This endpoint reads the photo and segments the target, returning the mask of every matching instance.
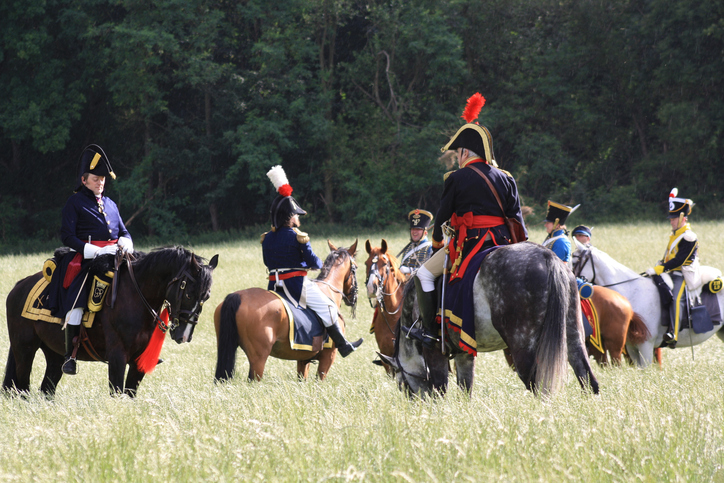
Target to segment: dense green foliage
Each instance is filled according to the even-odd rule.
[[[673,186],[697,202],[699,215],[714,216],[722,207],[719,175],[723,172],[721,136],[724,121],[724,4],[713,0],[555,0],[397,0],[360,2],[355,0],[154,0],[7,0],[0,5],[0,243],[32,238],[50,239],[58,235],[59,208],[71,191],[80,150],[91,141],[103,146],[120,178],[108,187],[132,233],[173,238],[202,232],[233,230],[265,222],[273,193],[264,173],[274,164],[283,164],[298,199],[314,220],[376,227],[400,220],[410,207],[436,208],[443,170],[439,149],[462,122],[460,116],[467,97],[479,90],[488,100],[479,120],[493,132],[498,163],[516,176],[526,204],[539,206],[548,199],[585,205],[580,215],[591,220],[644,212],[663,213],[667,194]]]

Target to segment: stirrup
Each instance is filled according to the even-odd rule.
[[[69,375],[75,375],[78,373],[77,368],[77,360],[71,357],[65,360],[62,366],[62,373]]]
[[[423,328],[417,328],[412,326],[407,333],[407,337],[415,339],[421,341],[423,345],[429,348],[434,348],[436,343],[440,342],[440,339],[432,335]]]

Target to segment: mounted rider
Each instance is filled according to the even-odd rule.
[[[581,244],[588,246],[591,244],[592,234],[592,228],[584,225],[580,225],[575,227],[571,233],[572,236],[578,240]]]
[[[267,174],[278,194],[271,204],[272,229],[261,236],[263,259],[269,273],[268,290],[283,294],[294,306],[312,309],[322,321],[330,337],[335,344],[340,354],[345,357],[355,350],[363,342],[362,338],[351,344],[344,336],[338,322],[338,310],[335,303],[319,289],[318,285],[307,278],[307,271],[322,268],[323,263],[312,249],[308,234],[299,230],[299,216],[307,214],[291,195],[293,190],[282,167],[278,165],[271,168]]]
[[[661,277],[661,273],[669,273],[672,279],[674,300],[679,301],[687,289],[693,291],[701,285],[701,276],[698,249],[699,242],[688,221],[694,204],[693,200],[678,197],[678,188],[673,188],[669,195],[669,211],[668,216],[672,230],[667,247],[662,260],[659,260],[655,267],[647,269],[646,273],[651,277],[662,292],[666,293],[665,283]],[[663,343],[673,348],[677,345],[680,323],[676,312],[674,317],[669,317],[669,330],[664,334]],[[670,305],[671,310],[675,313],[676,305]],[[663,300],[670,300],[670,295]]]
[[[65,317],[65,360],[62,369],[65,374],[77,374],[76,359],[72,357],[74,341],[80,334],[80,326],[86,306],[93,312],[99,311],[106,292],[112,280],[113,272],[89,273],[92,265],[91,261],[98,256],[108,254],[115,255],[119,248],[125,251],[133,251],[132,239],[122,220],[117,206],[105,193],[105,184],[107,177],[116,178],[108,158],[100,146],[92,144],[84,148],[80,158],[75,193],[67,201],[62,211],[61,235],[63,244],[72,250],[61,258],[50,285],[49,305],[55,317]]]
[[[432,244],[427,237],[429,225],[433,219],[433,214],[428,211],[419,209],[415,209],[408,213],[408,219],[410,223],[410,241],[400,252],[397,257],[400,262],[400,271],[408,276],[420,267],[432,254]]]
[[[549,200],[547,212],[544,222],[544,226],[548,235],[542,244],[543,246],[552,250],[569,268],[572,256],[572,247],[565,224],[568,218],[580,205],[573,207],[554,202]],[[576,278],[579,291],[580,298],[587,299],[591,297],[593,293],[593,285],[580,278]],[[580,234],[582,226],[576,227]],[[590,241],[590,229],[588,232]]]
[[[474,122],[486,100],[477,93],[469,98],[463,116],[467,123],[460,128],[441,149],[443,153],[449,150],[456,151],[456,158],[460,169],[446,174],[440,205],[435,220],[432,237],[433,256],[420,267],[414,277],[422,325],[421,339],[428,347],[433,346],[438,339],[439,326],[435,322],[437,299],[435,288],[435,279],[444,273],[445,254],[449,253],[452,266],[450,273],[450,283],[462,277],[472,256],[488,247],[510,244],[512,238],[503,216],[517,220],[525,228],[517,185],[511,174],[498,168],[494,157],[492,136],[487,128]],[[455,233],[447,247],[443,251],[443,223],[449,221]],[[495,195],[485,180],[476,170],[482,172],[490,181],[500,197],[505,212],[502,212]]]

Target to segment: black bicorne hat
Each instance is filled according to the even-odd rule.
[[[476,93],[467,100],[466,107],[461,117],[466,120],[466,124],[464,125],[452,136],[447,144],[440,149],[443,153],[448,150],[455,150],[459,148],[467,149],[482,157],[490,164],[497,167],[493,150],[493,142],[492,137],[488,129],[473,122],[478,117],[479,113],[486,101],[480,93]]]
[[[98,176],[110,177],[116,180],[116,176],[111,166],[108,158],[101,147],[94,144],[92,144],[85,147],[81,154],[78,169],[77,184],[75,191],[79,191],[83,185],[82,178],[85,173],[89,173]]]
[[[289,183],[283,168],[279,165],[271,168],[267,173],[267,175],[273,184],[279,194],[273,201],[270,210],[272,225],[274,229],[284,225],[294,215],[305,215],[308,213],[301,208],[297,202],[291,195],[293,190]]]
[[[573,207],[568,206],[557,203],[549,200],[547,214],[545,220],[546,222],[550,222],[559,225],[565,225],[567,219],[573,211],[575,211],[580,205]]]
[[[678,193],[678,188],[673,188],[670,193],[669,198],[669,209],[668,218],[676,218],[682,215],[688,217],[691,213],[694,203],[691,199],[686,199],[677,197]]]
[[[408,219],[410,222],[410,228],[421,228],[425,229],[428,228],[433,218],[433,214],[428,211],[419,209],[415,209],[408,213]]]

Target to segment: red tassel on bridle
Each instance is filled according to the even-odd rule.
[[[480,93],[476,93],[468,99],[464,112],[461,117],[466,120],[467,123],[472,123],[478,116],[480,112],[486,101],[484,97]]]
[[[168,327],[169,317],[168,309],[164,308],[159,316],[166,330],[161,329],[159,322],[155,324],[155,327],[148,344],[146,348],[136,361],[138,369],[141,373],[146,374],[152,373],[158,363],[161,350],[165,340],[166,331]]]

